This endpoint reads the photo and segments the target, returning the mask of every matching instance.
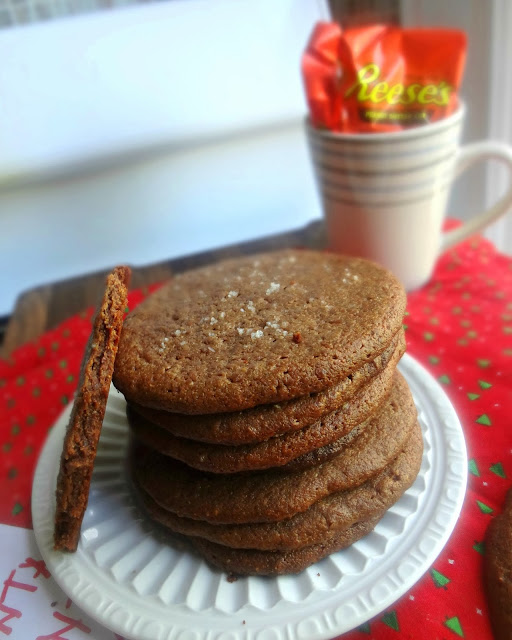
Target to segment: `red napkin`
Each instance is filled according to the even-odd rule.
[[[407,326],[408,352],[422,363],[444,387],[455,407],[463,425],[467,444],[470,474],[467,493],[460,519],[446,547],[423,578],[399,601],[368,623],[344,636],[348,640],[411,638],[415,640],[462,638],[480,640],[492,640],[481,577],[484,535],[490,519],[500,512],[512,473],[512,438],[510,434],[512,409],[512,259],[498,253],[489,242],[477,236],[460,245],[439,260],[430,284],[409,296]],[[31,482],[38,455],[48,431],[73,396],[83,352],[91,327],[92,308],[68,320],[33,343],[19,348],[8,361],[0,361],[0,523],[31,528],[30,505]],[[129,305],[132,309],[148,292],[138,290],[129,295]]]

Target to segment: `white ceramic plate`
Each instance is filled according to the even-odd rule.
[[[119,634],[138,640],[276,640],[293,639],[318,640],[333,637],[362,624],[398,599],[425,573],[440,552],[455,526],[464,498],[467,476],[467,459],[463,433],[455,411],[439,384],[407,354],[398,366],[410,384],[417,406],[425,444],[421,470],[414,484],[386,514],[373,532],[347,549],[334,554],[295,576],[241,578],[231,584],[223,572],[213,570],[200,558],[165,541],[137,511],[129,491],[124,464],[127,440],[124,398],[114,390],[110,394],[79,546],[75,555],[52,551],[55,482],[69,410],[58,420],[42,452],[34,478],[32,498],[32,514],[36,539],[46,564],[66,594],[89,615]]]

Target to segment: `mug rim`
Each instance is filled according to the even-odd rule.
[[[436,134],[457,124],[464,118],[466,110],[466,105],[464,101],[459,99],[458,105],[455,111],[450,115],[435,122],[395,131],[375,132],[362,132],[358,133],[350,132],[337,132],[324,129],[317,129],[311,125],[309,115],[305,116],[304,120],[306,129],[310,136],[322,139],[325,142],[353,142],[357,144],[387,142],[392,141],[397,138],[401,140],[419,138]]]

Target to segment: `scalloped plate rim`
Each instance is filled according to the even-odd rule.
[[[112,578],[110,572],[92,564],[80,545],[77,554],[63,554],[52,550],[55,468],[49,469],[59,456],[71,405],[63,412],[52,429],[40,455],[34,476],[32,494],[32,512],[35,537],[41,553],[55,580],[72,600],[93,618],[113,631],[135,640],[243,640],[247,638],[258,640],[279,640],[291,637],[307,640],[325,640],[355,628],[381,612],[411,588],[429,568],[446,543],[457,522],[465,494],[467,478],[467,459],[463,431],[455,411],[444,390],[424,367],[406,353],[399,364],[399,368],[411,385],[420,414],[433,413],[441,425],[422,424],[422,431],[430,433],[434,463],[437,459],[445,465],[441,479],[429,469],[422,494],[426,495],[432,481],[443,489],[442,501],[438,502],[433,514],[419,514],[420,510],[405,519],[405,530],[391,538],[385,553],[368,561],[361,575],[354,578],[364,584],[372,583],[375,572],[394,559],[382,558],[390,548],[399,545],[406,560],[423,545],[427,548],[424,560],[414,567],[407,578],[400,577],[396,568],[393,582],[386,593],[382,576],[363,594],[355,592],[348,601],[338,585],[332,589],[320,589],[323,598],[312,603],[310,593],[303,603],[277,602],[268,610],[251,610],[252,605],[244,611],[231,614],[221,611],[204,610],[200,629],[193,626],[201,614],[194,610],[183,611],[184,605],[167,605],[153,597],[140,596],[121,585],[122,593],[112,595]],[[452,516],[442,525],[434,518],[444,504],[449,499]],[[130,606],[144,606],[145,616],[133,615],[129,610]],[[436,439],[446,444],[446,430],[452,434],[450,445],[440,449]],[[412,523],[416,523],[415,537],[407,536]],[[113,389],[111,396],[123,397]],[[101,600],[96,606],[92,604],[98,596]],[[434,497],[430,496],[428,504],[433,504]],[[169,624],[169,618],[173,618],[176,624]],[[433,539],[426,536],[430,529]],[[420,519],[427,520],[419,526]],[[372,598],[378,602],[368,603]],[[372,592],[379,595],[370,597]]]

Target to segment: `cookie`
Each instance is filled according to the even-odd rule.
[[[512,489],[507,494],[503,512],[492,520],[488,526],[485,539],[486,551],[484,558],[484,579],[487,598],[495,640],[510,640],[512,636]]]
[[[97,315],[95,319],[82,364],[80,377],[72,411],[65,435],[56,490],[56,507],[54,529],[54,548],[58,550],[76,551],[82,521],[87,506],[91,476],[111,382],[127,301],[127,291],[131,273],[128,267],[121,266],[116,268],[107,278],[105,292]]]
[[[396,458],[378,474],[355,488],[333,493],[317,501],[308,509],[289,518],[275,522],[268,522],[237,524],[213,524],[203,521],[179,517],[164,509],[147,495],[142,494],[145,511],[149,516],[173,531],[188,536],[199,537],[230,548],[241,549],[256,549],[266,551],[287,551],[324,543],[356,522],[381,516],[413,483],[419,471],[423,449],[421,430],[417,422],[411,435]]]
[[[401,326],[407,297],[402,286],[391,273],[367,260],[305,250],[289,250],[230,260],[179,275],[140,304],[126,320],[115,368],[114,383],[130,402],[152,408],[187,414],[203,414],[239,411],[263,404],[277,403],[320,391],[339,382],[379,356],[388,348]]]
[[[395,366],[405,350],[405,338],[404,333],[401,328],[389,347],[372,362],[364,364],[361,368],[338,383],[322,391],[277,404],[262,405],[243,411],[218,414],[196,415],[187,415],[147,408],[141,405],[131,404],[132,408],[149,422],[155,424],[176,436],[213,444],[241,445],[264,441],[271,437],[301,429],[313,423],[324,415],[333,411],[354,396],[360,388],[388,366]]]
[[[131,431],[137,439],[148,447],[161,453],[179,460],[196,469],[213,473],[233,473],[271,468],[284,465],[301,456],[340,439],[356,426],[367,420],[376,413],[388,396],[393,383],[394,368],[388,366],[357,393],[351,400],[344,403],[339,409],[328,414],[308,427],[271,438],[261,443],[236,446],[209,444],[177,437],[162,429],[151,424],[128,407],[127,414]]]
[[[242,474],[238,476],[206,474],[190,468],[176,461],[151,451],[135,456],[132,473],[138,485],[166,510],[181,516],[216,523],[228,523],[269,522],[283,520],[306,510],[314,503],[332,493],[356,486],[379,472],[394,459],[409,438],[416,422],[416,409],[406,382],[397,371],[395,386],[389,401],[383,410],[356,439],[331,461],[298,473],[285,474],[271,470],[254,474]]]
[[[306,470],[325,463],[331,460],[355,441],[364,430],[370,426],[372,418],[369,419],[352,428],[347,434],[331,443],[309,452],[301,455],[293,459],[284,465],[270,469],[256,471],[251,473],[265,473],[271,471],[277,475],[284,475]]]
[[[296,574],[329,555],[349,546],[369,533],[374,529],[380,518],[376,517],[367,521],[358,522],[333,536],[325,542],[286,552],[282,552],[232,549],[200,538],[192,538],[191,542],[198,552],[212,565],[230,574],[239,575],[258,575],[273,576],[285,574]]]

